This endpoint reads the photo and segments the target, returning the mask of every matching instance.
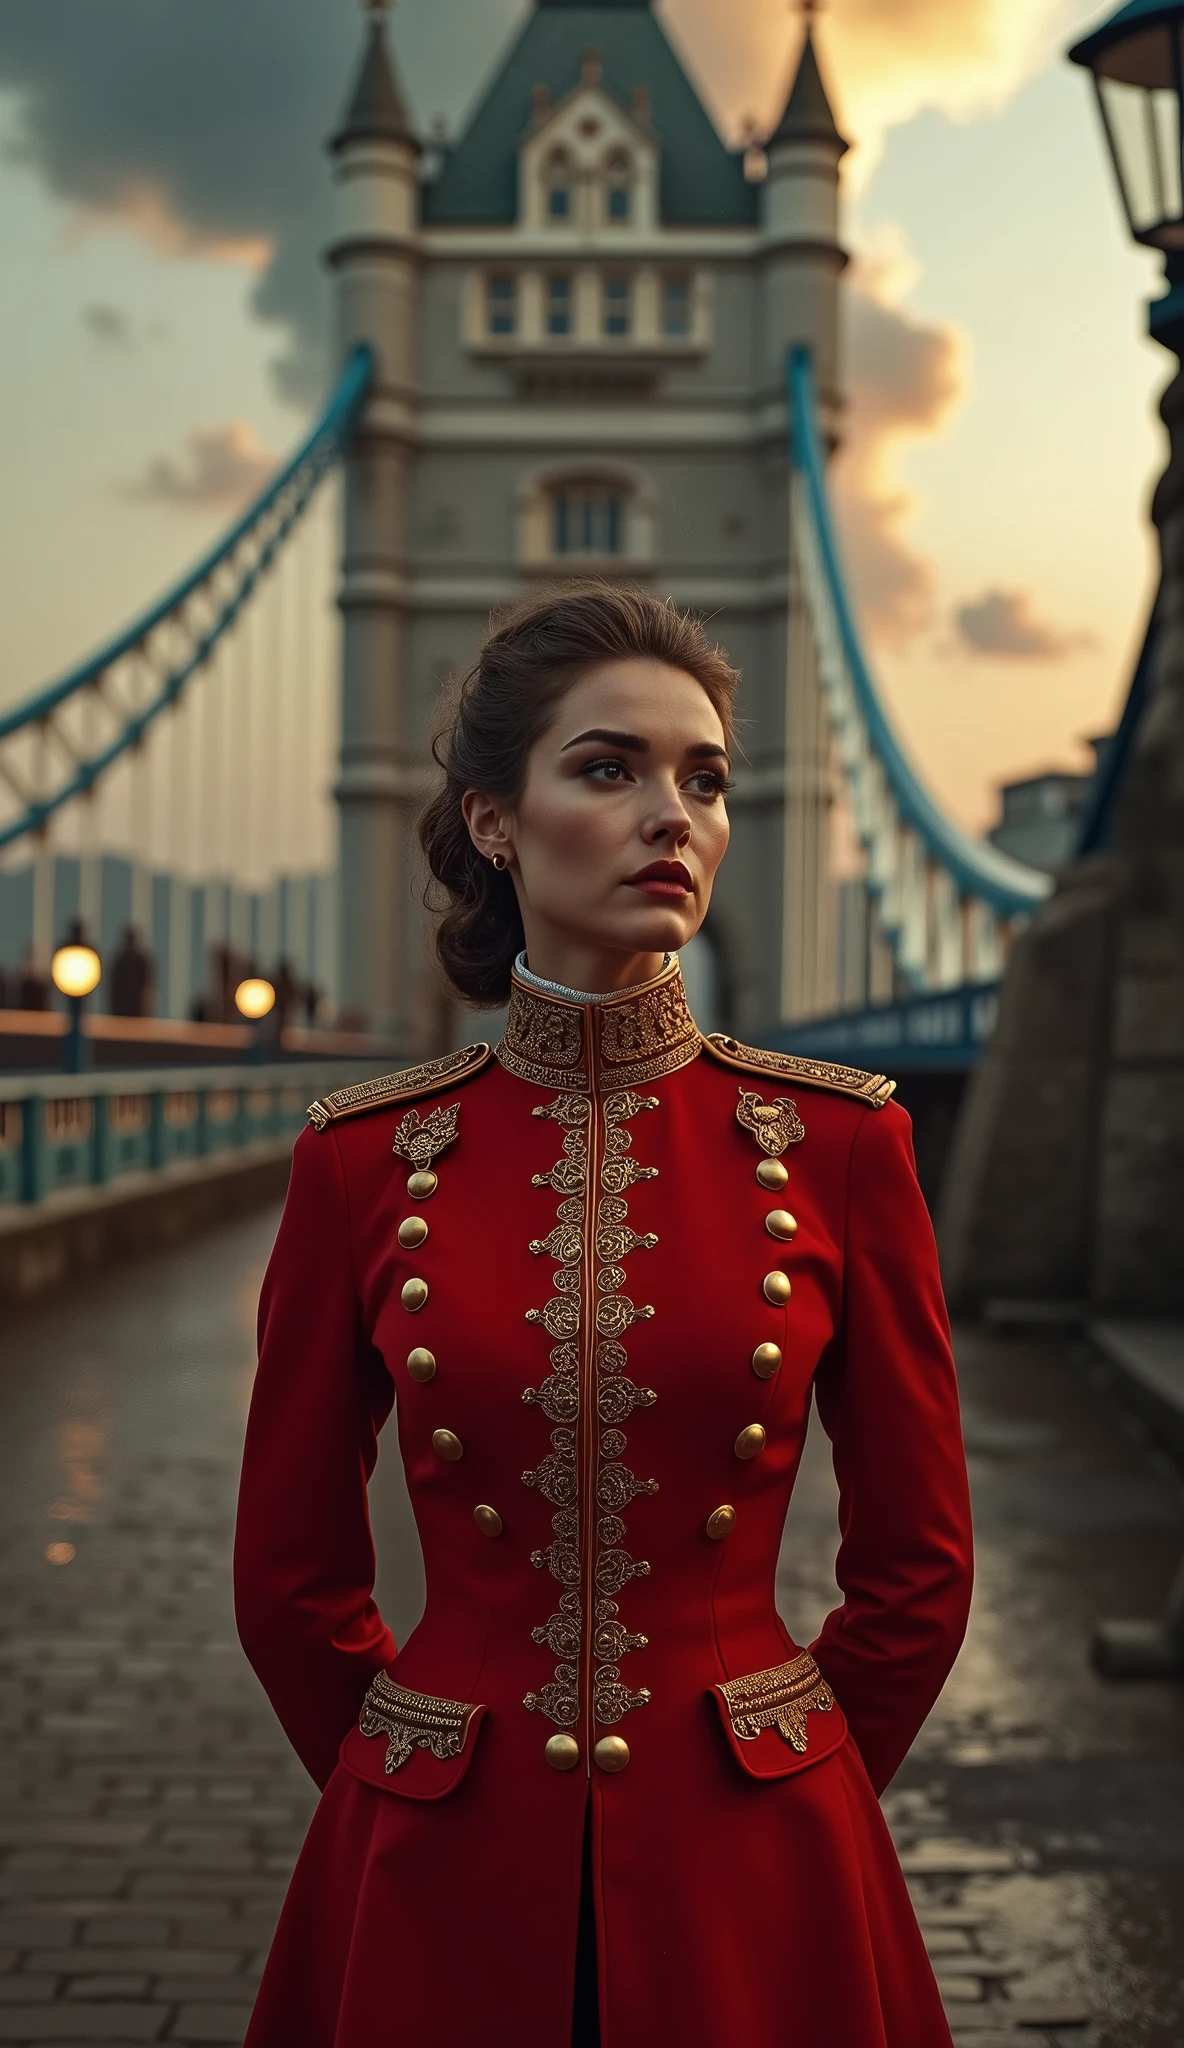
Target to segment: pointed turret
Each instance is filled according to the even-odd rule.
[[[330,148],[336,152],[355,142],[372,141],[400,144],[418,150],[419,146],[398,82],[386,38],[384,10],[372,6],[367,44],[351,98],[341,126],[331,138]]]
[[[811,27],[808,23],[797,69],[782,116],[767,145],[770,149],[782,143],[812,142],[833,145],[839,157],[850,147],[839,131],[823,82],[816,54]]]
[[[337,229],[325,255],[335,276],[341,356],[366,343],[375,358],[375,380],[344,460],[344,545],[339,605],[343,617],[340,773],[335,789],[340,815],[339,909],[341,1008],[383,1035],[406,1038],[418,936],[405,915],[414,805],[398,768],[411,741],[404,727],[407,641],[406,560],[411,445],[416,428],[420,204],[418,145],[386,42],[384,0],[370,0],[366,45],[343,123],[329,144],[337,193]]]

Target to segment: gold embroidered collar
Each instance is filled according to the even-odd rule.
[[[697,1057],[703,1041],[690,1014],[677,959],[655,978],[615,998],[583,1003],[541,991],[513,974],[508,1026],[495,1054],[503,1066],[518,1078],[557,1091],[609,1092],[638,1086],[675,1071]]]

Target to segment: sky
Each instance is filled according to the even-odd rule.
[[[1166,451],[1155,408],[1172,360],[1145,338],[1145,303],[1160,290],[1157,261],[1126,242],[1086,78],[1061,53],[1098,10],[1077,0],[833,0],[816,30],[820,59],[850,151],[844,163],[844,235],[854,257],[844,288],[848,418],[834,479],[851,577],[874,670],[910,753],[942,804],[974,831],[993,821],[999,781],[1049,768],[1087,766],[1087,738],[1112,726],[1125,695],[1150,601],[1156,557],[1146,508]],[[88,652],[187,565],[298,436],[328,376],[328,287],[316,259],[331,220],[322,140],[333,128],[361,42],[355,0],[54,0],[6,0],[0,15],[0,401],[5,417],[0,495],[0,702],[15,701]],[[776,119],[801,37],[800,19],[781,0],[661,0],[658,11],[725,134]],[[409,99],[422,126],[441,113],[454,129],[525,8],[522,0],[399,0],[391,35]]]

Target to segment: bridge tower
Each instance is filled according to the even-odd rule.
[[[762,196],[764,272],[763,381],[783,385],[787,350],[805,346],[810,352],[827,446],[835,446],[841,402],[839,379],[839,279],[848,259],[839,238],[839,162],[849,146],[839,131],[821,76],[813,36],[813,5],[807,0],[802,50],[783,113],[766,146],[768,170]],[[775,1013],[789,1020],[827,1012],[837,1002],[837,968],[829,846],[832,779],[830,735],[803,594],[792,567],[786,622],[784,727],[785,781],[783,851],[781,977]],[[787,545],[784,558],[793,563],[795,553]]]
[[[326,257],[337,283],[339,341],[343,359],[361,342],[373,349],[375,381],[345,464],[343,561],[339,603],[343,618],[343,665],[339,778],[335,790],[340,818],[340,1007],[354,1024],[404,1037],[409,1029],[407,993],[415,985],[405,960],[416,930],[409,879],[416,872],[412,835],[417,785],[408,750],[406,571],[411,432],[416,408],[419,243],[419,150],[384,35],[387,0],[368,0],[369,38],[343,124],[329,143],[338,191],[338,225]]]

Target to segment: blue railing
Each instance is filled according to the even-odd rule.
[[[50,817],[68,803],[87,794],[117,759],[140,744],[150,726],[173,704],[241,612],[327,474],[338,461],[357,422],[375,373],[373,352],[365,345],[355,349],[323,414],[292,457],[246,511],[196,566],[114,639],[79,666],[0,717],[0,744],[48,723],[69,701],[88,689],[96,689],[114,665],[143,650],[160,627],[184,614],[185,606],[224,569],[234,570],[237,552],[264,529],[266,537],[206,626],[160,679],[154,697],[127,715],[121,727],[104,746],[80,759],[71,747],[77,765],[53,791],[29,798],[18,815],[0,826],[0,848],[44,827]]]
[[[292,1142],[304,1126],[307,1104],[334,1088],[368,1078],[371,1070],[352,1060],[266,1068],[255,1066],[143,1071],[77,1076],[8,1076],[0,1078],[0,1217],[71,1191],[98,1190],[131,1175],[161,1172],[224,1154],[240,1153],[245,1161],[262,1147]]]
[[[865,658],[846,584],[829,505],[812,361],[809,350],[795,347],[788,360],[788,390],[792,463],[806,485],[810,514],[849,679],[871,750],[881,768],[901,821],[914,830],[932,861],[949,873],[962,897],[985,901],[1000,920],[1029,916],[1049,894],[1049,878],[966,834],[941,812],[910,765],[887,717]]]
[[[840,1012],[781,1028],[764,1041],[773,1049],[843,1064],[886,1069],[891,1074],[918,1069],[964,1070],[976,1065],[998,1020],[999,983],[980,982],[854,1012]]]

